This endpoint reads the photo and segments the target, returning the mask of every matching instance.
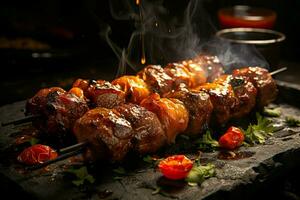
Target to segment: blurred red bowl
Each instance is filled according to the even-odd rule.
[[[219,22],[222,28],[233,28],[237,27],[260,28],[271,29],[273,28],[276,21],[276,16],[277,18],[276,12],[270,9],[263,8],[253,7],[242,5],[237,5],[232,7],[222,8],[218,11],[218,16]]]

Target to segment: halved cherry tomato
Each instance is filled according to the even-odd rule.
[[[238,127],[231,126],[226,132],[225,134],[220,137],[219,142],[220,147],[222,147],[226,149],[230,149],[231,150],[236,148],[242,145],[242,144],[244,140],[244,135],[241,129],[237,128]]]
[[[193,162],[185,156],[183,155],[176,155],[168,157],[167,158],[159,162],[159,168],[162,174],[166,177],[173,180],[177,180],[182,179],[186,177],[193,166]]]
[[[42,163],[48,160],[54,159],[58,156],[57,152],[50,147],[45,145],[37,144],[23,150],[19,155],[17,158],[18,161],[27,165],[34,165]]]

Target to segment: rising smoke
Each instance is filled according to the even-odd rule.
[[[219,39],[214,36],[217,30],[205,10],[200,0],[192,0],[185,6],[182,16],[172,16],[162,0],[142,0],[138,6],[134,0],[110,0],[110,10],[114,19],[121,20],[129,20],[134,22],[136,30],[132,34],[127,47],[120,48],[110,39],[109,34],[112,30],[108,27],[104,33],[106,40],[120,61],[118,75],[123,74],[128,66],[137,71],[143,66],[141,63],[142,51],[145,50],[146,64],[159,64],[163,65],[169,62],[174,62],[194,57],[200,53],[210,53],[218,56],[221,62],[229,72],[232,68],[236,68],[244,66],[257,65],[264,67],[269,67],[264,58],[260,55],[254,47],[242,45],[233,44]]]

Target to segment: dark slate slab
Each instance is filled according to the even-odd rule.
[[[105,163],[95,165],[90,168],[96,180],[94,184],[84,187],[76,187],[71,183],[71,179],[64,174],[64,166],[69,164],[69,159],[49,166],[50,171],[40,170],[24,173],[24,170],[15,161],[15,156],[14,152],[7,151],[14,142],[17,135],[15,131],[31,125],[6,126],[1,128],[0,133],[0,178],[1,188],[10,192],[12,196],[19,194],[23,196],[21,198],[50,200],[71,199],[128,199],[132,200],[171,199],[251,199],[256,192],[266,187],[270,180],[275,180],[279,177],[289,173],[289,171],[295,169],[300,166],[300,128],[286,128],[283,122],[286,115],[300,116],[300,110],[296,105],[296,99],[293,99],[293,94],[300,95],[297,86],[288,87],[288,84],[280,82],[280,97],[284,97],[275,104],[282,109],[282,115],[274,120],[277,124],[281,124],[274,136],[270,137],[264,145],[258,145],[251,147],[242,147],[234,153],[252,155],[248,158],[233,160],[224,160],[220,159],[220,152],[207,153],[203,153],[201,157],[202,163],[212,162],[217,166],[216,177],[210,178],[203,182],[201,186],[191,187],[182,182],[172,182],[172,187],[164,190],[158,194],[152,194],[161,183],[166,181],[161,176],[161,174],[152,167],[146,164],[139,158],[131,160],[136,167],[130,169],[126,175],[115,179],[116,174],[112,173],[112,169],[118,166]],[[24,101],[4,106],[0,108],[0,115],[1,123],[23,117]],[[189,156],[196,156],[196,149],[195,155],[189,154]]]

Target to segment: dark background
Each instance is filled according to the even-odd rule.
[[[119,60],[99,33],[104,31],[109,25],[112,31],[110,37],[120,48],[126,48],[132,33],[137,27],[134,19],[118,20],[112,17],[109,7],[109,1],[84,0],[52,0],[36,1],[32,0],[22,1],[11,0],[0,3],[0,38],[13,38],[28,37],[48,44],[52,48],[45,50],[28,50],[0,48],[1,76],[0,88],[2,92],[0,101],[1,105],[29,98],[42,87],[58,86],[68,89],[72,83],[77,77],[98,79],[99,78],[110,80],[114,78],[117,72]],[[282,47],[282,54],[280,66],[288,66],[289,70],[281,74],[278,78],[287,81],[300,83],[298,79],[299,65],[300,45],[299,36],[300,2],[296,0],[257,0],[253,1],[203,0],[202,9],[209,15],[202,15],[202,21],[210,21],[216,30],[220,29],[217,18],[217,12],[219,8],[240,4],[252,5],[274,9],[278,16],[274,29],[283,32],[287,38]],[[180,19],[184,14],[184,10],[190,1],[184,0],[178,1],[166,0],[162,4],[168,11],[168,16]],[[121,1],[118,9],[122,10],[123,2],[130,2],[131,6],[135,1]],[[155,4],[162,1],[151,1]]]

